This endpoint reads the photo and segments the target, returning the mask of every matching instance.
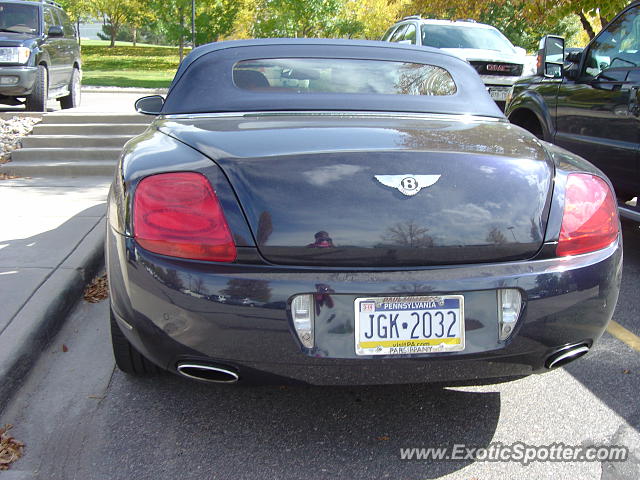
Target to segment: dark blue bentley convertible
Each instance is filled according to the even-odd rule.
[[[434,49],[374,42],[330,40],[257,40],[212,44],[195,49],[180,66],[167,96],[139,99],[138,110],[158,116],[149,129],[125,146],[109,197],[109,219],[106,246],[111,295],[111,330],[116,363],[124,372],[140,374],[162,369],[200,380],[227,382],[250,379],[273,382],[296,381],[317,384],[368,384],[418,382],[470,383],[491,382],[546,371],[584,355],[602,334],[616,306],[623,253],[616,205],[608,178],[585,160],[544,142],[508,122],[487,93],[475,70],[463,61]]]

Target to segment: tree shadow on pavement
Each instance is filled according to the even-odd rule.
[[[610,408],[627,421],[634,428],[640,432],[640,404],[637,399],[640,388],[640,354],[606,332],[587,356],[567,365],[565,369]],[[615,321],[634,333],[640,336],[640,297],[638,293],[638,277],[640,273],[640,228],[636,223],[625,221],[623,225],[624,259],[621,292],[613,317]]]

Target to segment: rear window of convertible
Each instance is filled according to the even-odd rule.
[[[340,59],[304,58],[249,59],[236,63],[233,68],[233,78],[235,86],[244,90],[270,92],[311,93],[385,94],[436,96],[450,96],[456,93],[457,87],[450,73],[442,67],[424,64],[392,61]]]

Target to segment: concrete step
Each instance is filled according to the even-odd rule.
[[[14,111],[0,112],[0,119],[4,120],[8,120],[16,116],[21,117],[42,117],[45,113],[37,112],[26,112],[22,110],[16,110]]]
[[[22,143],[22,148],[64,148],[87,147],[121,147],[131,138],[131,135],[93,135],[89,136],[77,135],[31,135],[23,138]]]
[[[78,113],[57,112],[44,115],[42,122],[44,124],[76,124],[80,123],[109,124],[120,124],[124,123],[133,124],[149,124],[154,118],[153,116],[138,114],[116,114]]]
[[[93,135],[128,135],[132,136],[137,135],[145,131],[148,125],[144,124],[132,124],[128,123],[118,124],[109,124],[88,123],[84,124],[37,124],[34,128],[32,134],[35,135],[80,135],[84,136]]]
[[[13,151],[11,155],[12,163],[19,163],[25,161],[74,161],[78,160],[89,161],[99,161],[104,160],[117,161],[120,155],[122,149],[117,147],[107,147],[103,148],[87,147],[79,147],[77,148],[24,148]]]
[[[117,162],[114,160],[104,160],[52,161],[31,160],[19,162],[12,161],[0,166],[0,173],[4,173],[21,177],[47,177],[58,176],[71,177],[94,176],[113,176],[116,168]]]

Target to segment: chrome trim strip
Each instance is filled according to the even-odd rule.
[[[583,346],[571,348],[554,359],[549,363],[548,368],[551,369],[556,365],[566,359],[572,358],[577,356],[581,356],[585,354],[589,351],[588,347],[583,345]]]
[[[407,112],[334,111],[248,111],[244,112],[230,112],[208,113],[182,114],[171,114],[159,116],[158,119],[181,119],[214,118],[241,117],[264,116],[311,116],[330,117],[334,116],[347,117],[390,118],[421,119],[452,120],[459,121],[475,121],[498,122],[507,122],[506,118],[491,117],[466,114],[413,113]]]
[[[633,221],[640,222],[640,210],[633,209],[632,207],[623,206],[619,206],[619,213],[621,217],[628,219]]]
[[[512,86],[517,81],[525,76],[498,75],[480,74],[482,80],[486,87],[497,86],[508,87]]]

